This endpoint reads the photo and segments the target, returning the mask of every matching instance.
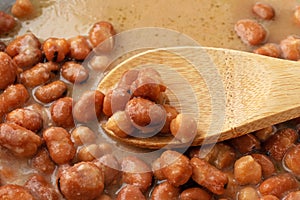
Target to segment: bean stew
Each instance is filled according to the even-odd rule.
[[[3,39],[10,33],[16,31],[22,20],[27,19],[34,20],[35,1],[25,0],[17,0],[10,11],[0,11],[0,196],[0,200],[108,200],[112,199],[121,200],[251,200],[300,200],[300,117],[283,123],[274,125],[233,139],[199,147],[190,147],[184,153],[177,149],[164,149],[160,155],[151,160],[131,155],[122,156],[114,154],[114,149],[118,144],[99,141],[98,134],[105,134],[87,124],[91,121],[103,122],[121,138],[132,137],[138,134],[146,135],[158,130],[160,135],[169,134],[184,143],[192,138],[197,126],[195,120],[168,103],[164,94],[167,88],[158,72],[151,68],[146,68],[127,71],[122,77],[117,85],[105,94],[97,90],[86,90],[77,100],[72,97],[72,89],[78,85],[84,85],[93,72],[82,64],[92,50],[104,41],[112,38],[118,31],[110,20],[100,20],[90,26],[87,35],[80,34],[75,36],[40,38],[33,31],[14,37],[9,40]],[[270,3],[256,2],[247,8],[251,14],[249,18],[241,18],[231,27],[235,37],[248,51],[265,56],[293,60],[297,63],[300,59],[300,36],[291,34],[277,42],[270,39],[273,33],[266,24],[277,20],[280,16],[270,0]],[[300,10],[296,3],[290,19],[296,27],[300,24]],[[110,45],[101,50],[111,51]]]

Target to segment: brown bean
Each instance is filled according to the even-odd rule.
[[[122,175],[122,182],[136,186],[143,192],[146,192],[152,183],[152,177],[153,175],[151,170],[149,166],[143,161],[135,157],[128,156],[123,159],[121,163]]]
[[[126,185],[120,190],[116,198],[116,200],[146,200],[146,198],[140,190],[139,188],[133,185]]]
[[[189,153],[190,157],[195,157],[202,158],[219,169],[223,169],[233,164],[235,160],[236,154],[233,148],[226,144],[222,143],[218,143],[213,146],[214,147],[209,146],[205,147],[196,147],[192,149],[191,149]]]
[[[59,99],[52,104],[50,108],[52,120],[54,121],[57,126],[60,126],[64,128],[70,128],[74,126],[74,122],[72,110],[73,101],[72,98],[68,97],[64,97]]]
[[[251,155],[257,163],[258,162],[261,166],[262,170],[262,174],[264,178],[267,178],[276,173],[275,164],[274,166],[273,162],[269,159],[270,158],[262,154],[258,154],[259,153],[255,154],[251,154]]]
[[[273,158],[278,161],[282,160],[283,157],[287,150],[291,145],[295,143],[298,138],[298,135],[295,130],[289,128],[285,128],[280,130],[279,130],[266,141],[264,145],[265,149],[269,155]]]
[[[19,199],[34,200],[36,199],[23,187],[18,185],[6,184],[8,185],[1,186],[0,189],[0,196],[1,200],[15,200]]]
[[[90,145],[86,145],[80,148],[77,153],[77,157],[78,161],[92,161],[97,158],[101,157],[103,155],[101,151],[101,150],[97,144],[88,144]]]
[[[54,75],[54,74],[50,72],[55,71],[56,71],[60,68],[59,67],[57,63],[49,62],[45,62],[47,63],[39,63],[32,68],[28,70],[27,70],[20,74],[20,79],[21,83],[25,85],[27,87],[32,88],[45,83],[49,81]]]
[[[34,12],[34,7],[30,0],[16,0],[16,1],[13,5],[11,9],[11,12],[15,17],[22,18],[31,16]]]
[[[265,180],[259,185],[258,189],[261,195],[273,195],[279,198],[282,198],[287,192],[295,189],[298,188],[298,183],[296,179],[290,174],[288,173],[283,173],[285,174],[280,174],[269,178]]]
[[[105,95],[103,103],[103,112],[106,116],[110,117],[111,116],[116,112],[124,110],[127,103],[130,99],[131,96],[126,89],[119,87],[112,90],[111,90]]]
[[[286,200],[296,200],[300,199],[300,191],[299,190],[297,191],[288,193],[283,199]]]
[[[300,144],[295,145],[297,146],[293,146],[289,148],[284,157],[284,166],[294,174],[298,177],[300,177]]]
[[[49,103],[62,97],[67,90],[67,86],[63,81],[57,80],[59,81],[55,81],[48,84],[40,87],[35,91],[35,95],[38,100],[44,103]]]
[[[104,187],[104,179],[102,171],[98,167],[92,163],[86,162],[80,162],[69,168],[63,171],[61,175],[59,180],[60,186],[60,190],[66,199],[79,200],[85,199],[86,200],[93,200],[102,194]]]
[[[244,43],[251,45],[258,45],[262,43],[266,40],[267,34],[267,32],[263,26],[257,22],[253,20],[247,19],[243,19],[241,20],[240,20],[236,23],[234,28],[237,34],[241,39]]]
[[[196,120],[192,116],[181,113],[180,113],[171,121],[170,125],[170,129],[173,136],[177,139],[184,143],[187,142],[189,142],[193,140],[197,133],[197,124]]]
[[[172,106],[167,104],[164,104],[163,107],[165,109],[166,113],[166,119],[165,123],[163,127],[160,131],[162,133],[170,133],[170,125],[172,120],[175,119],[178,114],[178,112],[175,107]]]
[[[50,154],[50,156],[55,163],[60,164],[65,164],[72,160],[75,155],[76,150],[75,149],[74,145],[71,140],[70,135],[66,130],[60,127],[50,127],[43,132],[43,138],[45,141]]]
[[[69,61],[64,63],[61,69],[61,73],[63,77],[67,80],[72,83],[81,83],[87,80],[89,76],[89,73],[87,69],[86,69],[80,64],[76,62],[72,61]]]
[[[269,126],[269,127],[259,130],[255,132],[254,133],[255,136],[262,142],[266,141],[270,136],[274,133],[275,129],[273,126]]]
[[[160,185],[155,186],[151,195],[151,200],[161,200],[165,199],[172,200],[178,200],[180,193],[180,189],[172,185],[167,181],[164,182],[159,184]]]
[[[162,121],[163,123],[165,122],[166,114],[164,110],[160,105],[156,104],[153,102],[146,99],[141,98],[137,97],[139,98],[134,98],[129,101],[126,105],[125,110],[126,115],[129,117],[133,124],[139,128],[139,126],[143,127],[148,126],[150,127],[155,126],[153,127],[161,126]]]
[[[136,79],[131,85],[130,89],[130,93],[135,97],[139,97],[153,101],[157,101],[160,97],[160,93],[165,91],[166,90],[166,86],[164,86],[159,73],[155,70],[151,68],[146,68],[140,70]]]
[[[60,62],[64,60],[66,56],[69,52],[70,48],[68,43],[65,39],[59,38],[49,38],[45,41],[44,42],[42,47],[48,61]]]
[[[111,131],[116,135],[119,137],[124,138],[128,136],[129,135],[133,135],[133,134],[136,130],[132,124],[130,120],[127,116],[124,111],[119,111],[115,113],[110,117],[105,125],[107,129]]]
[[[166,150],[168,151],[163,152],[160,158],[161,162],[161,169],[164,175],[167,179],[169,183],[177,187],[186,183],[190,178],[192,174],[192,167],[188,158],[180,153],[175,151],[170,150]]]
[[[299,60],[300,58],[300,38],[296,36],[292,35],[293,36],[289,36],[285,39],[280,42],[280,47],[282,51],[282,56],[284,59],[295,60]]]
[[[59,200],[59,196],[55,189],[51,187],[50,183],[47,182],[43,176],[39,175],[36,174],[36,175],[31,176],[26,182],[24,186],[36,199],[43,200],[50,200],[48,199],[55,200]]]
[[[259,150],[261,147],[260,141],[252,134],[247,134],[230,140],[230,144],[237,149],[240,153],[244,154],[249,153],[256,150]]]
[[[2,94],[0,94],[0,119],[7,113],[17,108],[21,107],[26,103],[29,98],[29,94],[25,87],[23,85],[19,84],[15,85],[12,85],[6,88]]]
[[[100,116],[103,104],[103,100],[104,96],[100,91],[96,90],[94,91],[89,91],[85,92],[75,104],[73,110],[73,115],[75,120],[86,123],[96,119]]]
[[[212,197],[211,194],[210,194],[204,190],[200,188],[195,187],[193,188],[189,188],[184,190],[180,195],[180,200],[211,200]]]
[[[49,154],[46,148],[43,148],[39,150],[36,155],[32,158],[31,163],[32,167],[36,169],[41,173],[47,174],[51,174],[54,172],[55,168],[55,164],[51,159]]]
[[[192,166],[193,171],[192,178],[193,180],[204,187],[205,187],[213,193],[218,194],[223,194],[225,192],[225,188],[228,182],[228,178],[226,174],[223,172],[219,170],[202,159],[200,159],[195,157],[193,158],[192,158],[190,162]]]
[[[264,195],[266,196],[262,196],[259,200],[279,200],[276,196],[272,195]]]
[[[259,197],[257,192],[255,188],[251,187],[244,187],[246,188],[242,188],[238,193],[237,200],[258,200]]]
[[[69,39],[68,38],[68,42],[70,47],[70,57],[77,60],[84,60],[87,56],[90,53],[91,49],[88,43],[86,38],[84,36],[78,35],[80,36],[73,37]]]
[[[19,125],[25,128],[34,132],[38,132],[43,126],[43,120],[41,115],[37,112],[33,110],[22,108],[18,108],[20,109],[16,109],[6,115],[6,122],[10,123],[14,123]]]
[[[163,172],[162,167],[162,162],[160,157],[156,159],[152,164],[152,169],[154,176],[157,180],[162,180],[166,179],[166,177]]]
[[[0,35],[6,33],[7,33],[13,30],[16,25],[16,20],[13,18],[14,17],[2,11],[0,11]]]
[[[76,128],[71,132],[72,138],[73,140],[75,145],[78,146],[85,144],[90,144],[96,141],[96,136],[94,132],[89,128],[84,126],[80,126]]]
[[[10,85],[14,83],[17,75],[17,67],[9,55],[3,52],[0,52],[0,90],[7,88]]]
[[[101,46],[101,50],[106,51],[108,51],[112,49],[113,45],[113,39],[112,37],[115,33],[115,31],[112,24],[108,22],[102,21],[95,23],[89,32],[89,39],[91,43],[94,48],[101,44],[102,42],[106,41],[105,45],[103,46]]]
[[[31,157],[37,152],[38,148],[42,143],[42,141],[40,137],[33,132],[15,124],[2,123],[1,125],[0,123],[0,145],[8,149],[16,155],[22,157]]]
[[[40,49],[41,44],[37,37],[31,33],[29,33],[18,37],[8,44],[7,48],[6,49],[7,54],[11,56],[18,67],[22,68],[22,69],[34,66],[36,64],[41,61],[42,57],[42,52]]]
[[[266,20],[270,20],[274,18],[275,14],[275,12],[272,6],[268,4],[259,2],[257,2],[257,4],[256,2],[252,8],[252,12],[257,16],[262,19]]]
[[[116,184],[119,179],[120,171],[120,165],[116,157],[111,154],[107,154],[93,161],[93,163],[103,171],[104,175],[104,180],[105,186],[108,186],[112,184]]]
[[[281,54],[281,50],[278,44],[270,43],[268,43],[254,50],[253,52],[257,54],[273,57],[278,58],[280,58]]]
[[[251,184],[256,184],[260,182],[262,177],[262,168],[260,164],[251,156],[249,155],[247,155],[242,157],[237,160],[236,161],[234,165],[234,176],[237,181],[242,185]]]

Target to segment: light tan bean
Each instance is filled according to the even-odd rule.
[[[234,176],[237,181],[242,185],[251,184],[256,184],[260,182],[262,177],[262,168],[260,164],[251,156],[249,155],[247,155],[242,157],[237,160],[236,161],[234,165]]]
[[[170,125],[170,129],[173,136],[177,139],[184,143],[192,141],[195,137],[197,133],[197,123],[195,119],[192,116],[181,113],[180,113],[171,121]]]

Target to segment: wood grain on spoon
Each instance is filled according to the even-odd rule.
[[[212,143],[233,138],[282,122],[295,118],[300,116],[300,62],[283,60],[240,51],[215,48],[185,47],[180,50],[180,55],[169,50],[157,50],[144,52],[124,61],[110,71],[101,82],[97,88],[105,94],[118,82],[125,71],[141,66],[155,66],[160,63],[158,70],[167,86],[177,84],[174,90],[168,90],[167,93],[171,105],[173,105],[181,111],[197,116],[197,133],[191,145],[196,146],[205,143]],[[134,137],[122,138],[117,137],[114,133],[106,129],[104,124],[103,128],[110,136],[122,142],[135,146],[146,148],[157,149],[165,147],[186,146],[171,136],[167,137],[156,136],[148,138],[136,138]],[[181,84],[176,83],[179,79],[170,73],[165,66],[169,67],[173,70],[189,84],[192,90],[197,103],[192,105],[189,99],[191,94],[186,94],[188,90],[184,87],[176,87]],[[201,61],[198,67],[184,56],[181,55],[188,55],[187,58],[194,58]]]

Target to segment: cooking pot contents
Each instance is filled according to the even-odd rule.
[[[109,200],[146,199],[159,200],[172,199],[189,200],[193,199],[208,200],[214,199],[223,200],[264,200],[271,199],[294,200],[300,198],[300,169],[299,118],[292,119],[283,123],[277,124],[228,140],[209,145],[189,147],[186,151],[181,149],[160,149],[151,159],[147,155],[155,151],[124,146],[106,136],[101,128],[90,126],[89,122],[104,123],[121,138],[134,137],[136,132],[147,135],[155,129],[160,129],[160,134],[169,134],[185,143],[187,134],[194,134],[194,121],[175,107],[166,103],[168,97],[164,93],[168,87],[157,71],[151,68],[128,70],[122,77],[117,86],[105,94],[93,88],[83,92],[78,98],[73,95],[73,88],[79,88],[88,82],[94,71],[82,64],[95,47],[108,39],[113,43],[100,50],[111,51],[114,43],[111,39],[116,33],[133,26],[140,27],[138,15],[143,16],[149,11],[153,11],[152,16],[156,16],[160,6],[171,7],[167,2],[143,2],[143,13],[133,15],[129,23],[126,18],[115,18],[115,13],[130,13],[140,2],[126,1],[127,10],[119,10],[122,5],[119,1],[111,1],[111,4],[103,4],[103,19],[93,17],[99,12],[97,7],[85,7],[86,1],[77,0],[56,2],[49,0],[17,0],[9,9],[5,7],[0,13],[0,161],[0,199],[7,200],[23,199],[34,200],[62,199],[71,200]],[[296,63],[300,56],[300,38],[291,30],[298,30],[299,12],[298,3],[293,1],[266,1],[259,3],[250,0],[246,2],[235,0],[226,1],[218,0],[210,2],[198,0],[186,2],[174,0],[172,4],[178,3],[180,11],[168,10],[159,22],[170,28],[177,28],[173,16],[177,16],[179,31],[186,24],[186,32],[200,41],[207,37],[205,45],[209,47],[209,38],[216,37],[211,46],[226,47],[226,39],[222,44],[218,42],[223,32],[209,35],[219,23],[221,28],[230,26],[230,38],[227,48],[232,48],[249,51],[267,56],[291,60]],[[50,22],[45,23],[54,23],[46,12],[53,9],[61,18],[70,8],[74,8],[73,2],[84,11],[91,10],[88,18],[82,13],[82,21],[68,26],[88,28],[87,32],[61,36],[65,27],[54,20],[59,28],[52,30],[46,26],[37,28],[32,26],[48,17]],[[216,22],[202,27],[194,23],[191,27],[185,15],[197,17],[198,11],[192,8],[207,9],[207,15],[199,14],[204,24],[206,19]],[[228,11],[228,18],[223,18],[216,14],[221,8]],[[178,133],[178,123],[185,127],[183,135]],[[277,24],[283,27],[275,33],[274,28]],[[99,5],[100,1],[92,0],[90,4]],[[23,32],[29,25],[33,28]],[[52,36],[42,37],[46,32]],[[143,84],[150,79],[152,84]],[[227,25],[223,20],[231,21]],[[283,17],[287,12],[289,17]]]

